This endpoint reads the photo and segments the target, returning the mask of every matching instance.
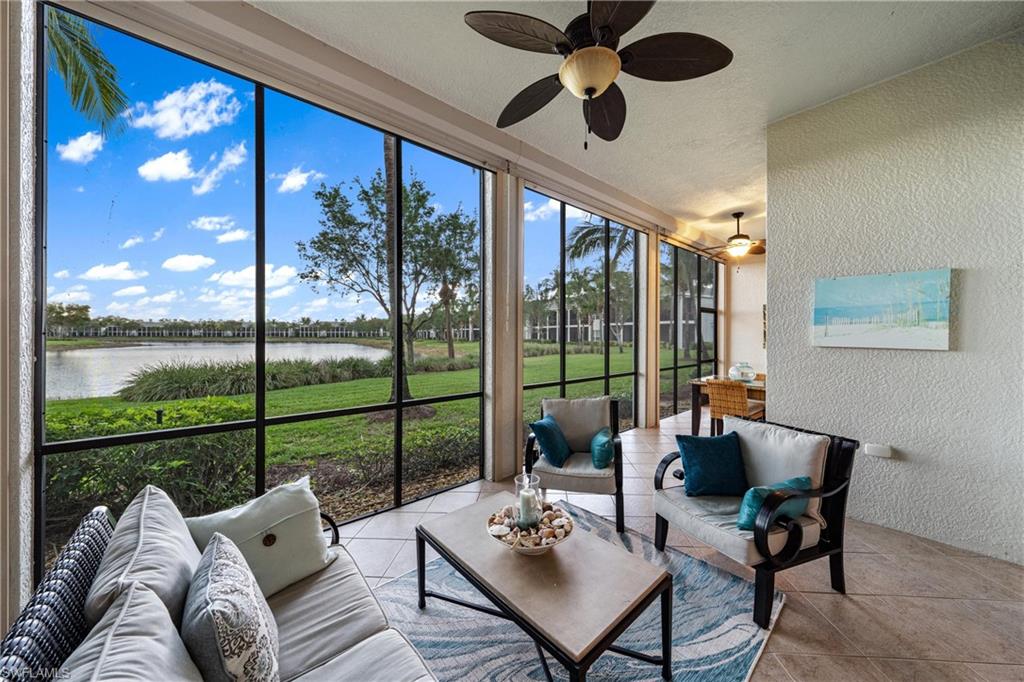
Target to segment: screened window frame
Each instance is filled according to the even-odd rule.
[[[604,370],[602,374],[570,378],[566,376],[568,321],[566,297],[567,250],[566,211],[567,202],[531,186],[530,191],[548,199],[559,202],[559,245],[558,309],[559,379],[525,384],[521,387],[524,393],[535,389],[558,388],[560,398],[566,398],[566,386],[603,381],[603,395],[609,395],[612,379],[632,378],[634,429],[638,418],[636,408],[639,385],[639,349],[641,336],[638,322],[640,306],[640,269],[639,264],[641,239],[643,232],[620,221],[610,219],[598,213],[589,211],[591,215],[604,221],[603,256],[602,267],[604,283],[603,299],[604,313],[602,327]],[[612,223],[632,232],[633,242],[633,312],[632,371],[610,372],[611,352],[611,279],[610,236]],[[526,251],[524,242],[524,257],[530,256]]]
[[[36,330],[33,346],[33,580],[38,585],[45,567],[46,461],[49,456],[69,456],[73,453],[116,446],[168,441],[211,434],[252,430],[255,434],[255,497],[266,491],[266,429],[273,426],[385,411],[394,411],[394,505],[345,520],[354,521],[400,507],[465,484],[460,482],[408,500],[402,497],[402,426],[405,408],[474,399],[479,403],[479,455],[476,481],[484,476],[485,466],[486,422],[485,418],[487,262],[484,256],[488,230],[493,229],[494,207],[487,204],[487,174],[495,175],[491,169],[434,147],[428,143],[403,136],[278,87],[270,85],[85,14],[54,3],[41,1],[36,3],[35,151],[36,155],[34,235],[34,319]],[[256,370],[254,418],[242,420],[50,442],[45,440],[46,390],[46,322],[47,180],[47,121],[46,12],[48,6],[254,85],[254,264],[256,269],[254,358]],[[405,173],[402,162],[403,144],[411,144],[477,170],[479,174],[479,384],[475,391],[405,400],[401,389],[406,375],[406,360],[401,341],[402,307],[397,305],[390,322],[400,360],[393,378],[395,401],[367,405],[266,417],[266,173],[265,162],[266,136],[264,97],[269,90],[396,139],[395,169],[397,205],[401,207]],[[402,245],[402,210],[398,210],[392,237],[395,241],[396,281],[392,286],[402,287],[404,268]]]

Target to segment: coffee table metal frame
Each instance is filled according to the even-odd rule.
[[[661,677],[666,680],[671,680],[672,616],[672,576],[668,573],[645,598],[622,617],[618,621],[609,633],[596,644],[580,661],[576,661],[547,637],[505,604],[501,597],[480,582],[454,557],[417,526],[416,531],[416,547],[418,607],[424,610],[427,597],[435,598],[511,621],[533,639],[546,677],[549,682],[553,679],[544,654],[545,649],[566,668],[571,682],[584,681],[588,670],[599,657],[607,651],[635,658],[648,663],[661,666]],[[491,608],[426,589],[425,548],[426,542],[482,594],[498,608]],[[653,656],[615,645],[614,641],[659,597],[661,601],[662,656]]]

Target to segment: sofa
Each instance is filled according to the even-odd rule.
[[[391,682],[423,682],[436,679],[412,644],[388,623],[387,618],[350,554],[338,542],[337,527],[329,520],[334,533],[328,550],[333,560],[325,568],[267,597],[277,627],[279,646],[279,669],[281,681],[353,680]],[[113,533],[113,517],[105,507],[98,507],[85,516],[0,644],[0,680],[52,679],[78,647],[84,647],[90,630],[85,613],[86,598]],[[166,670],[150,668],[148,679],[183,679],[172,669]],[[163,608],[156,599],[154,608]],[[137,679],[129,675],[122,679]]]

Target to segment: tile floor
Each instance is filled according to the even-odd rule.
[[[926,539],[850,519],[846,540],[847,595],[838,595],[830,590],[827,561],[814,562],[778,574],[777,587],[787,593],[787,602],[752,679],[756,682],[816,680],[1024,681],[1024,567],[961,550]],[[415,568],[413,529],[421,520],[457,509],[495,492],[513,489],[510,480],[502,482],[479,481],[390,512],[341,527],[342,540],[372,585],[378,585]],[[689,431],[689,412],[662,421],[659,429],[633,430],[623,434],[626,526],[653,537],[653,471],[663,455],[675,449],[673,433]],[[752,580],[753,572],[680,532],[672,530],[667,543],[680,550]],[[602,515],[614,517],[611,497],[548,491],[551,496],[561,497]]]

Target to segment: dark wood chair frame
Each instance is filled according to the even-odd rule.
[[[616,532],[621,533],[625,532],[624,519],[623,474],[623,467],[622,444],[619,429],[619,401],[614,399],[610,401],[610,427],[614,450],[614,458],[613,462],[615,487],[614,495],[616,514]],[[530,433],[527,439],[524,456],[524,464],[526,473],[532,473],[533,467],[540,455],[535,434]],[[540,412],[543,419],[543,405]]]
[[[774,595],[775,574],[780,571],[824,557],[829,557],[831,585],[836,592],[846,594],[843,558],[845,513],[854,456],[860,442],[848,438],[806,430],[786,425],[763,422],[805,433],[826,436],[831,440],[827,450],[822,488],[805,491],[783,489],[772,492],[765,500],[755,520],[754,540],[757,550],[765,560],[755,566],[755,598],[753,619],[762,629],[769,626]],[[778,513],[779,507],[789,500],[821,498],[821,513],[826,522],[817,544],[801,550],[803,535],[802,527],[797,521]],[[654,484],[656,490],[662,490],[664,475],[673,461],[680,458],[679,452],[673,452],[665,456],[656,469]],[[668,528],[668,520],[656,515],[655,528],[655,547],[663,552],[666,543]],[[777,554],[772,554],[768,541],[769,532],[779,527],[788,533],[784,547]],[[683,481],[684,473],[681,468],[672,472],[673,477]]]

